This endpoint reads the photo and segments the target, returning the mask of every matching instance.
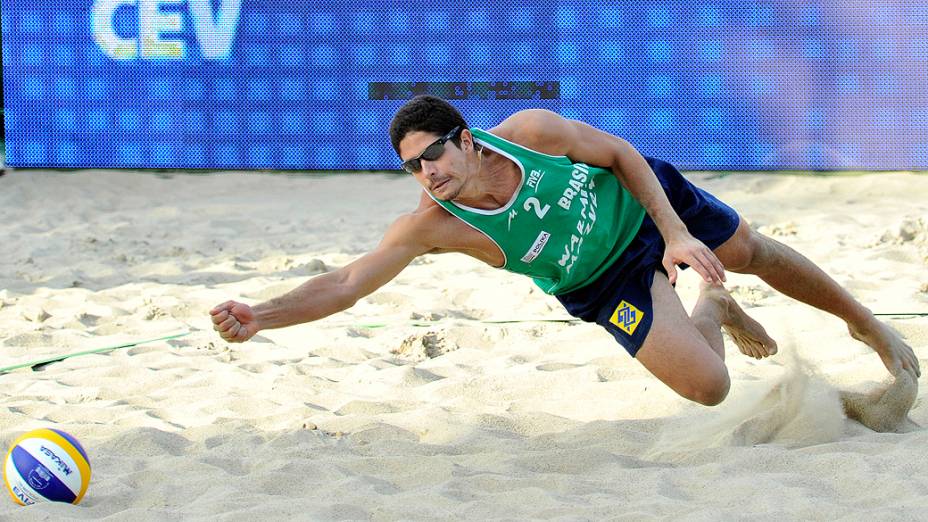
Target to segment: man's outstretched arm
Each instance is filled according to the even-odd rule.
[[[380,244],[372,251],[342,268],[313,278],[287,293],[252,307],[235,301],[228,301],[217,306],[210,311],[215,330],[219,332],[222,338],[230,342],[245,342],[261,330],[284,327],[314,321],[353,306],[357,301],[393,279],[416,257],[433,249],[426,243],[427,238],[417,231],[417,220],[422,218],[409,214],[401,217],[391,225]]]

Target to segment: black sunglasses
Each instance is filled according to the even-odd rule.
[[[451,131],[428,146],[417,157],[404,161],[401,165],[403,169],[409,173],[414,174],[422,170],[421,160],[433,161],[439,159],[442,155],[444,151],[444,144],[453,138],[461,130],[461,126],[456,126]]]

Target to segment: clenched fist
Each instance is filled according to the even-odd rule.
[[[213,308],[210,312],[214,328],[225,341],[238,343],[244,342],[254,336],[260,329],[251,306],[233,301],[228,301]]]

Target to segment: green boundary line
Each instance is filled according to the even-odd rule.
[[[17,369],[29,367],[33,369],[70,358],[86,355],[103,353],[116,350],[153,342],[174,339],[188,335],[190,331],[182,333],[146,340],[138,341],[112,346],[94,349],[68,354],[55,356],[1,368],[0,369],[0,375]]]
[[[70,358],[93,354],[99,354],[149,343],[174,339],[189,335],[190,331],[156,338],[138,341],[62,355],[54,356],[0,368],[0,375],[19,369],[28,367],[34,370],[44,366]],[[433,327],[440,324],[449,324],[456,319],[452,319],[448,321],[412,321],[404,323],[397,322],[387,323],[360,323],[324,325],[322,326],[346,327],[355,327],[373,329],[393,326],[420,327]],[[500,320],[464,320],[464,322],[474,322],[482,324],[509,324],[535,322],[544,323],[579,323],[583,320],[572,318],[552,318],[550,319],[522,319]],[[905,312],[901,313],[875,313],[874,316],[895,317],[928,317],[928,312]]]

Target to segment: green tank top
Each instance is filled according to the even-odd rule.
[[[522,182],[509,202],[501,208],[493,210],[476,209],[450,201],[434,200],[451,213],[492,240],[501,249],[505,259],[503,269],[532,277],[537,285],[547,294],[561,294],[580,288],[593,281],[619,257],[638,231],[646,211],[620,183],[611,170],[572,162],[567,156],[553,156],[537,152],[501,138],[483,130],[471,129],[477,143],[512,160],[521,170]]]

